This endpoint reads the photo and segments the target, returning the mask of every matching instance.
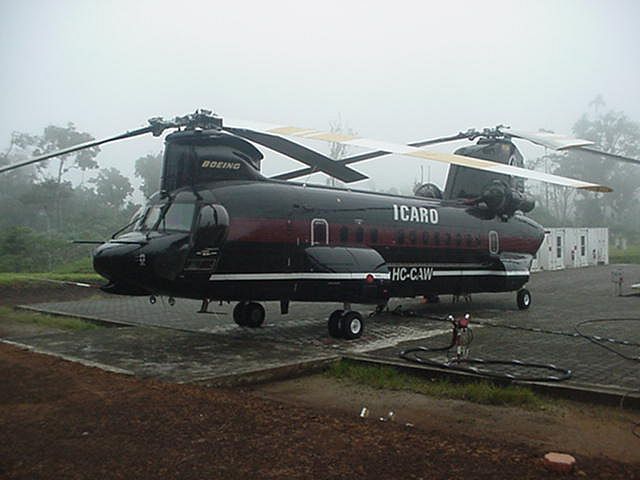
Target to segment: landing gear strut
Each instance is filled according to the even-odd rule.
[[[239,326],[253,328],[258,328],[263,324],[265,317],[265,309],[261,304],[254,302],[243,302],[238,302],[233,311],[233,319]]]
[[[355,339],[362,336],[364,329],[364,321],[362,316],[359,312],[351,311],[346,304],[344,310],[336,310],[329,316],[328,325],[329,335],[334,338]]]
[[[529,308],[531,304],[532,300],[531,294],[528,290],[523,288],[517,292],[517,305],[520,310],[525,310]]]

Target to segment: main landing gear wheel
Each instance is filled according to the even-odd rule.
[[[517,305],[520,310],[524,310],[529,309],[532,301],[531,293],[526,289],[522,289],[517,292]]]
[[[357,312],[352,311],[336,310],[330,316],[328,322],[328,328],[330,336],[334,338],[342,338],[350,340],[358,338],[362,336],[364,329],[364,321],[362,316]]]
[[[329,335],[334,338],[342,338],[341,329],[341,321],[344,311],[342,310],[335,310],[330,316],[328,321],[328,325]]]
[[[362,336],[364,329],[364,324],[363,317],[357,312],[349,311],[344,314],[341,321],[342,333],[342,337],[349,340],[358,338]]]
[[[257,328],[262,325],[266,316],[264,308],[261,304],[253,302],[239,302],[233,310],[233,320],[240,326],[252,328]]]

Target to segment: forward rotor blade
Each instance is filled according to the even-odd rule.
[[[335,162],[344,165],[360,162],[391,154],[390,152],[378,150],[378,151],[371,152],[357,155],[338,160]],[[432,139],[409,143],[408,146],[419,147],[448,142],[467,138],[469,136],[464,133],[459,133],[459,134],[452,136],[436,138]],[[271,177],[272,179],[285,180],[289,180],[314,173],[314,169],[310,168],[304,168],[288,172]]]
[[[127,132],[115,136],[83,143],[64,149],[54,152],[36,157],[26,161],[5,166],[0,168],[0,173],[5,172],[50,159],[59,156],[64,155],[88,148],[119,140],[133,137],[149,133],[156,132],[158,127],[150,125],[150,126]]]
[[[304,146],[277,135],[273,135],[265,132],[248,129],[229,127],[224,127],[224,130],[252,141],[278,152],[303,163],[311,167],[310,171],[321,171],[346,183],[350,183],[362,180],[369,178],[368,177],[356,171],[341,164],[322,154]]]
[[[523,139],[542,146],[556,150],[562,150],[585,146],[594,145],[594,142],[588,140],[576,138],[560,134],[542,131],[538,132],[530,132],[508,129],[501,132],[508,136]]]
[[[289,126],[266,125],[262,124],[255,129],[260,130],[272,135],[287,135],[312,140],[316,140],[339,143],[352,146],[373,149],[401,155],[468,167],[497,173],[546,182],[559,185],[599,192],[608,192],[612,191],[609,187],[545,173],[479,159],[459,155],[427,151],[414,147],[386,142],[333,132],[323,132],[315,130]]]

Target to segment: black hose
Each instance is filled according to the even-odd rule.
[[[592,343],[605,349],[629,361],[640,362],[640,356],[629,356],[605,344],[607,343],[613,343],[628,346],[640,346],[640,344],[634,342],[624,341],[592,335],[586,335],[580,331],[580,327],[590,324],[618,322],[640,322],[640,319],[636,318],[609,318],[605,319],[592,319],[581,321],[575,325],[575,329],[577,336],[584,338]]]

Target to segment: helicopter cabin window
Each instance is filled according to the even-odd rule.
[[[417,242],[417,235],[415,230],[411,230],[409,233],[409,242],[413,245],[415,245]]]
[[[195,205],[191,203],[173,203],[167,210],[162,218],[158,227],[159,230],[178,231],[183,231],[187,232],[191,230],[193,221]]]
[[[396,233],[396,243],[400,245],[403,245],[405,240],[405,234],[404,230],[398,230]]]
[[[370,232],[370,239],[371,243],[377,243],[378,241],[378,230],[374,228]]]
[[[476,247],[479,247],[481,244],[481,239],[479,235],[476,235],[475,240]]]
[[[499,237],[497,232],[495,231],[490,231],[489,234],[489,250],[491,254],[498,254],[499,250]]]
[[[439,232],[435,232],[433,237],[433,241],[434,245],[440,245],[440,234]]]
[[[429,232],[427,231],[423,231],[422,237],[422,241],[423,245],[428,245],[429,241]]]
[[[452,237],[450,233],[446,233],[445,236],[445,242],[444,240],[445,245],[451,245]]]
[[[467,234],[466,237],[466,246],[468,247],[472,247],[472,236],[469,234]]]
[[[329,243],[328,222],[324,219],[312,219],[311,238],[311,245],[326,245]]]
[[[456,246],[461,246],[462,242],[462,235],[458,233],[457,235],[456,233],[455,242]]]
[[[349,227],[344,226],[340,228],[340,242],[344,243],[348,242],[349,233],[348,228]]]
[[[581,248],[580,246],[581,251],[581,255],[583,258],[586,254],[586,239],[584,235],[583,234],[580,238],[580,240]]]
[[[362,227],[358,227],[356,230],[355,237],[356,242],[361,243],[364,241],[364,230]]]

